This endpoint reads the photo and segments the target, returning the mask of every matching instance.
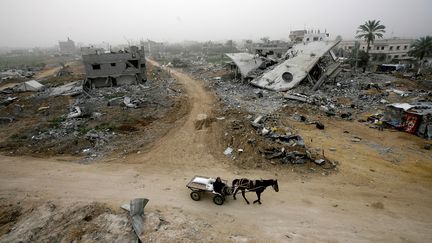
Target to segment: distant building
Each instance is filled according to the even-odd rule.
[[[252,53],[261,56],[269,57],[280,58],[286,53],[288,49],[292,47],[292,44],[283,41],[277,40],[273,40],[265,43],[255,43],[252,47]]]
[[[10,50],[8,53],[8,55],[13,56],[19,56],[28,55],[30,53],[28,49],[13,49],[14,50]]]
[[[59,41],[59,46],[60,54],[63,55],[72,55],[76,53],[76,49],[74,41],[73,41],[68,38],[68,40],[66,41]]]
[[[153,41],[151,40],[147,40],[146,42],[142,42],[141,40],[141,45],[144,46],[144,49],[148,56],[158,58],[163,57],[165,52],[166,46],[164,43],[160,42]]]
[[[370,44],[369,50],[369,54],[372,61],[381,62],[397,61],[408,60],[414,59],[408,55],[412,45],[415,40],[413,39],[408,39],[392,38],[390,39],[376,39],[374,42]],[[355,47],[355,40],[351,40],[349,41],[341,41],[338,47],[346,51],[352,51]],[[366,51],[367,43],[363,40],[359,40],[360,44],[360,50]]]
[[[293,30],[295,31],[290,31],[289,37],[291,41],[295,43],[303,41],[304,35],[308,32],[305,30]]]
[[[146,81],[146,66],[144,48],[139,49],[137,46],[132,46],[122,51],[114,52],[101,52],[101,49],[97,49],[85,48],[82,56],[85,67],[86,75],[86,80],[84,84],[84,89],[92,89],[102,87],[118,86],[143,83]]]
[[[313,30],[308,32],[303,36],[303,43],[307,43],[317,41],[325,41],[329,40],[329,33],[326,32],[322,33],[318,30],[314,31]]]

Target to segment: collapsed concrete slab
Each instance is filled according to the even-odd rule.
[[[255,55],[248,53],[226,53],[226,54],[234,63],[237,67],[243,79],[248,77],[250,72],[254,70],[255,70],[261,66],[263,62],[261,58],[256,55]]]
[[[18,92],[29,92],[27,91],[35,92],[44,90],[46,87],[40,83],[35,80],[30,80],[16,85],[16,86],[13,87],[13,91]]]
[[[73,81],[75,82],[71,82],[64,85],[52,88],[49,95],[52,96],[58,96],[62,95],[65,96],[70,95],[72,96],[80,94],[82,91],[82,81]]]
[[[130,204],[127,204],[123,205],[120,207],[130,212],[129,213],[131,218],[131,220],[132,226],[138,238],[141,242],[145,242],[144,235],[144,219],[145,221],[144,213],[144,209],[147,204],[149,201],[149,199],[143,198],[136,198],[132,200],[131,199]]]
[[[304,80],[324,55],[328,53],[338,42],[326,41],[316,41],[314,42],[294,44],[293,48],[287,51],[286,56],[288,59],[276,65],[273,69],[266,72],[251,81],[251,84],[263,88],[278,91],[286,91],[295,87],[303,80]],[[309,76],[308,78],[312,83],[317,84]],[[327,76],[332,75],[327,72]],[[333,72],[336,68],[332,68]]]

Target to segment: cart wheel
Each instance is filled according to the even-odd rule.
[[[213,202],[218,205],[222,205],[224,202],[224,198],[220,195],[215,195],[213,198]]]
[[[224,195],[232,195],[233,194],[233,190],[232,187],[227,187],[227,186],[223,188]]]
[[[190,193],[190,197],[195,201],[199,201],[200,200],[200,196],[199,192],[194,191]]]

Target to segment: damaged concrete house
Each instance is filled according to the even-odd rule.
[[[337,75],[340,65],[331,49],[337,45],[339,41],[329,41],[329,33],[320,33],[319,31],[313,32],[314,31],[303,34],[303,41],[294,45],[279,59],[274,59],[259,55],[255,55],[248,53],[227,53],[226,55],[232,60],[243,80],[249,80],[252,85],[263,88],[276,91],[286,91],[295,87],[302,81],[307,79],[313,86],[314,90],[318,89],[325,81]]]
[[[84,88],[88,90],[96,88],[118,86],[143,83],[146,81],[146,67],[144,47],[139,48],[136,46],[130,46],[129,48],[116,52],[104,52],[100,49],[86,49],[82,56],[86,73],[86,79],[84,83]]]

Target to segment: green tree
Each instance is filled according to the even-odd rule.
[[[385,33],[385,26],[381,24],[379,20],[369,20],[364,23],[364,24],[359,26],[357,31],[357,35],[356,38],[360,39],[364,39],[367,43],[367,45],[366,54],[369,55],[370,44],[373,43],[376,38],[376,37],[381,38],[383,38],[383,33]]]
[[[419,66],[417,74],[420,74],[422,65],[422,61],[424,57],[431,56],[432,54],[432,37],[430,36],[425,36],[427,37],[422,37],[416,40],[411,47],[411,49],[408,54],[412,56],[417,58],[419,62]]]
[[[425,36],[427,37],[422,37],[416,40],[411,47],[411,50],[409,51],[409,55],[415,57],[420,61],[425,57],[430,56],[432,55],[432,37],[430,36]]]

